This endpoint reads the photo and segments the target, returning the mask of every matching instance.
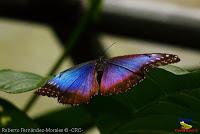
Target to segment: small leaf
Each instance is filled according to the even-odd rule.
[[[18,72],[10,70],[0,70],[0,91],[3,91],[9,93],[20,93],[29,91],[34,89],[40,86],[44,81],[44,79],[40,76],[32,73],[24,72]]]
[[[161,68],[167,71],[177,75],[181,75],[189,73],[188,71],[179,67],[177,67],[173,65],[168,65],[164,66],[160,66],[159,68]]]
[[[0,98],[0,128],[36,128],[37,126],[25,113],[21,111],[13,105],[5,100],[4,100]]]

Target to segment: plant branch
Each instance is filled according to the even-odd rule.
[[[94,20],[99,10],[100,5],[101,1],[102,0],[90,0],[91,5],[90,6],[89,10],[81,17],[80,21],[77,25],[77,26],[74,30],[70,36],[64,51],[60,57],[58,59],[54,65],[50,70],[47,75],[53,75],[58,69],[64,60],[68,53],[71,48],[75,45],[78,40],[80,36],[85,30],[90,22]],[[38,97],[38,96],[34,94],[30,99],[25,106],[24,111],[27,112],[28,112],[35,103],[37,101]]]

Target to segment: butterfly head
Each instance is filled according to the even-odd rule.
[[[100,58],[96,60],[95,68],[96,72],[103,72],[107,63],[107,59],[104,57],[100,57]]]

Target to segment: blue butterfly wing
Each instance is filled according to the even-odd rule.
[[[37,94],[52,97],[58,97],[58,101],[61,103],[66,104],[75,104],[86,103],[90,101],[91,96],[98,94],[98,87],[99,89],[98,83],[95,77],[95,64],[92,60],[91,62],[84,63],[71,68],[57,75],[46,83],[46,84],[37,91]]]
[[[175,55],[169,54],[155,53],[151,53],[153,54],[140,54],[130,55],[115,57],[107,61],[107,64],[102,75],[100,89],[102,94],[104,95],[122,92],[127,90],[128,89],[129,89],[144,79],[144,74],[151,68],[155,66],[171,64],[169,63],[175,63],[181,60]]]

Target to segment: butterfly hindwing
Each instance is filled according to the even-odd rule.
[[[97,81],[95,77],[95,67],[94,62],[87,62],[74,67],[67,70],[57,75],[50,80],[42,87],[37,91],[37,94],[52,97],[58,97],[58,101],[61,103],[66,104],[76,104],[85,103],[89,102],[89,101],[91,97],[92,96],[98,93],[98,85]]]
[[[105,68],[104,72],[102,76],[100,88],[102,94],[104,95],[109,94],[113,94],[118,93],[131,88],[142,80],[143,80],[145,73],[151,68],[155,66],[162,65],[164,65],[177,62],[180,60],[176,55],[166,54],[157,53],[154,53],[150,54],[140,54],[121,56],[115,57],[107,61],[107,64]]]

